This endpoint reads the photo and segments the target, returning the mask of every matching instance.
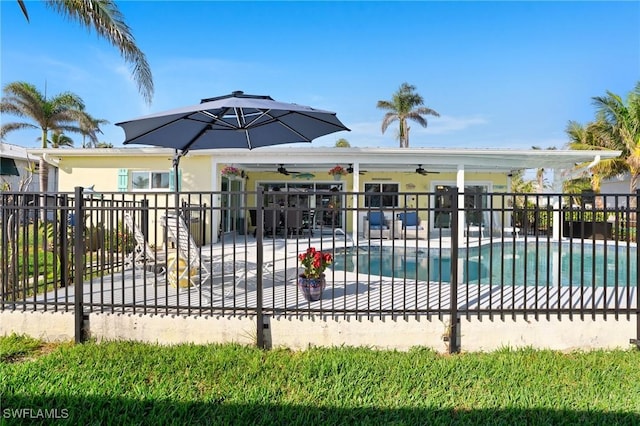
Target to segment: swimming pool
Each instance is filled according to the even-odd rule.
[[[559,284],[563,286],[592,286],[596,287],[622,285],[635,287],[637,282],[636,248],[625,245],[616,246],[599,244],[576,244],[541,241],[527,243],[521,242],[502,244],[498,243],[459,249],[458,268],[461,283],[501,285],[551,286]],[[333,269],[340,271],[346,271],[385,277],[393,277],[401,279],[437,282],[450,282],[451,270],[451,249],[401,249],[384,246],[372,246],[365,249],[349,249],[335,255]]]

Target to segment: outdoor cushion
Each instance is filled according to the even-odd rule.
[[[369,227],[371,231],[372,230],[384,230],[388,229],[388,226],[386,225],[373,225]]]
[[[412,225],[414,226],[409,226],[403,227],[407,230],[423,230],[424,228],[420,225]]]
[[[379,230],[380,228],[381,227],[385,227],[386,225],[384,214],[381,212],[370,212],[368,218],[370,228],[378,227]]]
[[[419,222],[419,220],[417,212],[410,212],[408,213],[402,213],[398,216],[402,222],[404,228],[417,226]]]

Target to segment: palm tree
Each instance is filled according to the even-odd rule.
[[[94,29],[98,35],[102,37],[119,50],[126,62],[132,65],[132,71],[139,90],[146,102],[150,104],[153,96],[154,88],[151,70],[144,54],[137,46],[134,38],[119,9],[114,1],[108,0],[80,1],[58,0],[46,0],[47,5],[66,17],[76,21],[89,29]],[[24,0],[17,0],[25,17],[29,22],[29,18]]]
[[[380,100],[377,104],[378,108],[388,111],[383,118],[382,127],[382,133],[384,133],[389,125],[395,121],[399,121],[399,137],[400,147],[409,148],[409,128],[406,123],[408,119],[415,121],[424,127],[427,127],[428,123],[424,115],[431,115],[439,117],[439,113],[432,109],[422,106],[424,102],[422,96],[414,92],[416,87],[403,82],[398,91],[394,93],[391,101]]]
[[[630,174],[630,191],[634,193],[638,186],[638,180],[640,176],[640,81],[638,81],[633,91],[628,94],[626,106],[620,96],[608,91],[606,96],[593,98],[597,111],[598,122],[603,123],[603,125],[596,127],[597,134],[601,140],[604,140],[606,145],[613,145],[613,149],[618,149],[622,151],[621,157],[625,160],[627,169]]]
[[[593,102],[596,108],[596,120],[583,126],[570,120],[566,131],[570,138],[569,147],[573,149],[583,149],[590,150],[601,149],[622,151],[621,157],[602,161],[593,168],[592,188],[598,190],[598,183],[601,179],[615,176],[626,172],[630,173],[630,191],[635,192],[638,187],[638,181],[640,177],[640,80],[633,91],[628,95],[626,105],[619,96],[608,91],[605,97],[593,97]]]
[[[60,94],[48,99],[31,84],[24,82],[14,82],[6,85],[3,89],[4,96],[0,102],[0,112],[30,119],[25,122],[12,122],[0,124],[0,139],[4,139],[6,134],[15,130],[30,129],[39,129],[43,132],[39,139],[42,143],[42,148],[47,148],[49,130],[60,134],[64,131],[81,133],[81,129],[76,125],[84,115],[84,103],[80,97],[70,92]],[[46,192],[48,187],[48,169],[44,158],[40,158],[39,164],[40,182],[40,192]]]
[[[109,124],[109,121],[104,119],[97,119],[86,113],[84,117],[80,120],[79,124],[83,138],[82,143],[82,148],[89,148],[94,147],[98,144],[98,140],[97,133],[102,133],[100,126],[105,124]],[[87,136],[90,142],[86,143],[86,140]]]
[[[607,123],[600,121],[591,122],[584,126],[574,121],[569,121],[565,131],[569,137],[570,140],[568,144],[569,148],[577,150],[616,150],[615,143],[606,135],[610,133],[604,129],[608,127]],[[590,186],[593,191],[599,193],[602,179],[627,172],[626,160],[621,156],[616,158],[603,160],[589,170],[585,172],[584,176],[590,176]]]
[[[75,142],[68,136],[59,131],[54,131],[52,135],[50,140],[47,141],[49,146],[52,148],[73,147]],[[41,140],[41,137],[38,137],[37,140]]]
[[[537,168],[536,171],[536,192],[540,194],[544,192],[544,188],[545,189],[549,187],[548,181],[545,178],[545,168]],[[538,146],[532,146],[532,150],[541,150],[542,148]],[[549,147],[548,150],[555,150],[557,147]]]

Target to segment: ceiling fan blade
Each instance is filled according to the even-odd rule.
[[[348,164],[350,165],[346,168],[347,173],[352,174],[354,171],[353,165],[352,164]],[[359,173],[359,175],[363,175],[368,171],[364,170],[360,170]]]
[[[284,164],[280,164],[278,168],[277,167],[277,172],[284,175],[289,175],[289,173],[284,166]]]

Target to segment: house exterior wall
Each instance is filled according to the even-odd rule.
[[[83,157],[64,157],[60,162],[60,176],[59,181],[60,191],[72,191],[77,186],[85,187],[95,185],[94,189],[98,192],[114,192],[119,191],[118,176],[120,170],[124,169],[129,172],[136,171],[163,171],[170,172],[172,168],[171,158],[156,156],[149,156],[137,155],[126,157],[91,156]],[[210,158],[202,156],[196,157],[185,157],[180,161],[181,179],[181,191],[211,191],[212,174]],[[129,182],[128,190],[132,189]]]
[[[60,166],[59,191],[72,192],[76,186],[88,187],[93,185],[96,192],[108,192],[131,191],[131,171],[165,171],[172,174],[172,152],[168,150],[136,150],[115,149],[111,150],[87,150],[86,154],[78,149],[69,156],[62,152],[49,153]],[[244,189],[254,192],[260,184],[291,182],[299,184],[318,182],[330,185],[340,182],[344,192],[358,191],[363,192],[368,183],[395,183],[400,193],[410,194],[399,198],[397,208],[412,208],[427,209],[433,202],[433,197],[425,194],[434,192],[437,184],[455,186],[460,174],[452,164],[450,172],[444,171],[423,176],[399,167],[398,171],[382,170],[369,171],[357,176],[358,188],[353,188],[356,175],[346,174],[337,182],[328,172],[334,164],[323,164],[310,171],[309,161],[313,154],[313,149],[293,154],[282,161],[288,164],[295,164],[296,158],[306,161],[304,171],[315,176],[308,180],[284,175],[276,171],[277,165],[269,170],[245,170],[247,175],[242,184]],[[242,169],[242,161],[252,164],[261,164],[262,153],[255,152],[241,160],[223,150],[210,152],[194,151],[180,159],[180,192],[198,191],[205,192],[220,190],[220,172],[225,165],[229,164]],[[466,185],[484,185],[490,193],[507,191],[507,175],[501,172],[465,172]],[[355,221],[362,227],[364,211],[357,215],[345,214],[342,218],[343,230],[350,233],[361,232],[361,228],[355,231]],[[171,188],[153,191],[165,195],[151,201],[159,207],[169,207],[174,205],[174,199],[170,195],[173,191],[173,178],[171,177]],[[218,229],[220,216],[215,212],[207,220],[205,242],[216,240],[212,230]],[[252,193],[246,197],[247,207],[256,206],[256,195]],[[347,207],[353,207],[353,199],[348,195],[343,199]],[[121,176],[123,172],[128,176],[126,187],[122,185]],[[422,224],[432,222],[434,217],[421,217]],[[357,208],[365,208],[364,197],[360,197]],[[314,160],[319,164],[326,160],[321,156]],[[188,200],[188,194],[182,194],[182,201]],[[213,203],[221,203],[219,196]],[[161,226],[153,221],[152,226]],[[389,210],[389,217],[393,216],[393,212]],[[193,196],[189,202],[194,205]],[[395,167],[389,163],[390,170]]]
[[[601,183],[600,194],[625,194],[630,193],[630,174],[626,174],[620,177],[604,180]],[[616,207],[622,208],[626,207],[626,200],[623,196],[616,200],[616,197],[606,197],[606,208],[612,208]],[[616,202],[619,204],[616,206]]]
[[[125,156],[65,156],[60,161],[59,187],[61,191],[72,191],[78,185],[85,187],[95,185],[94,190],[98,192],[119,192],[118,177],[121,170],[131,171],[172,171],[171,157],[165,156],[147,156],[141,155]],[[398,208],[428,208],[433,199],[425,194],[434,192],[436,184],[456,185],[456,172],[446,172],[424,176],[409,172],[377,171],[360,175],[357,191],[362,192],[368,183],[390,183],[397,184],[400,191],[408,194],[415,193],[415,197],[410,195],[399,197]],[[197,155],[182,157],[180,164],[180,191],[216,191],[221,187],[213,188],[214,174],[219,174],[226,164],[214,162],[214,155]],[[344,191],[349,192],[353,190],[354,175],[345,175],[337,182],[328,173],[330,166],[308,172],[316,176],[308,180],[284,175],[275,171],[257,171],[245,170],[248,176],[244,183],[244,188],[250,191],[256,191],[260,184],[289,182],[297,184],[319,182],[332,185],[341,183]],[[506,190],[507,178],[504,173],[467,173],[465,179],[469,185],[480,184],[488,186],[489,191]],[[346,232],[353,232],[355,218],[347,213],[343,219]],[[172,197],[161,197],[156,200],[159,207],[173,204]],[[256,205],[256,197],[253,192],[247,196],[247,205],[251,207]],[[345,201],[350,208],[353,200],[347,195]],[[433,218],[421,217],[422,223],[429,223]],[[359,207],[364,208],[364,198],[360,196]],[[364,218],[358,217],[360,227]],[[132,188],[129,181],[128,192]],[[211,235],[207,235],[207,240],[211,240]],[[214,226],[206,229],[218,229]]]
[[[0,176],[0,184],[7,184],[9,191],[16,191],[20,190],[21,182],[29,178],[31,174],[30,170],[39,163],[39,157],[29,155],[26,148],[12,144],[0,143],[0,157],[13,159],[18,170],[19,176]],[[49,178],[48,191],[52,192],[57,190],[57,172],[55,168],[51,166],[49,168]],[[30,183],[23,190],[27,192],[35,192],[39,191],[39,176],[36,172],[31,178]]]
[[[367,173],[360,176],[357,191],[363,192],[367,183],[397,184],[400,192],[408,195],[399,197],[397,208],[416,208],[427,209],[433,202],[433,197],[426,194],[432,194],[437,184],[456,185],[456,172],[421,175],[405,172],[377,171]],[[325,169],[319,169],[308,172],[316,176],[311,179],[300,179],[291,175],[287,176],[276,172],[249,172],[245,187],[250,191],[256,191],[260,184],[281,183],[285,182],[294,184],[320,182],[330,184],[342,184],[343,190],[350,193],[353,189],[354,175],[345,175],[337,182],[327,173],[329,166]],[[507,176],[503,173],[466,173],[465,180],[467,185],[486,185],[489,192],[507,192]],[[344,220],[346,227],[345,232],[352,232],[355,223],[352,215],[347,214]],[[256,206],[255,194],[250,194],[247,198],[248,205]],[[360,212],[358,222],[362,228],[363,218],[366,212]],[[365,208],[364,197],[360,197],[358,208]],[[348,194],[345,201],[348,207],[352,207],[352,201]],[[422,223],[427,223],[434,218],[420,217]],[[385,215],[392,216],[390,209]],[[493,205],[497,208],[503,207],[500,205]],[[410,196],[413,192],[416,196]]]

